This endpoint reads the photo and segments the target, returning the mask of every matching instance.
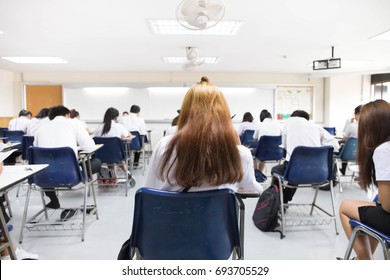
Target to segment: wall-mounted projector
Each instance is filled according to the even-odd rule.
[[[318,60],[313,61],[313,70],[321,70],[334,69],[341,68],[341,58],[334,58],[334,48],[332,45],[332,57],[328,59]]]
[[[332,69],[341,68],[341,58],[332,58],[328,59],[320,60],[313,61],[313,70],[323,70]]]

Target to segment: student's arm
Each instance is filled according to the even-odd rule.
[[[241,146],[238,146],[241,158],[243,170],[243,177],[241,181],[237,184],[238,188],[242,191],[247,191],[251,192],[255,191],[261,194],[263,192],[263,188],[260,183],[257,182],[255,177],[254,170],[253,160],[252,155],[249,149],[245,147]]]
[[[74,121],[72,122],[75,129],[76,139],[77,143],[81,150],[86,150],[91,149],[95,147],[95,143],[91,136],[90,136],[85,128],[82,124],[81,122],[76,122]]]

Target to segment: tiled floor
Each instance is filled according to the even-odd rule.
[[[84,242],[81,241],[81,231],[72,231],[65,234],[61,232],[33,232],[25,231],[23,243],[20,245],[26,250],[38,254],[42,260],[111,260],[116,259],[119,250],[123,242],[129,237],[132,223],[133,199],[135,191],[143,185],[144,177],[141,170],[137,170],[133,173],[137,183],[135,188],[129,190],[126,198],[123,189],[112,191],[97,190],[99,213],[98,221],[94,216],[88,216]],[[252,215],[257,199],[251,198],[245,200],[246,206],[245,235],[245,259],[252,260],[266,259],[271,260],[334,260],[338,256],[343,256],[347,245],[347,240],[338,221],[339,234],[337,236],[333,225],[323,226],[313,229],[306,228],[302,230],[288,231],[285,238],[281,240],[278,233],[268,232],[262,232],[253,225]],[[22,188],[18,197],[16,197],[16,188],[9,193],[13,214],[11,221],[14,227],[11,236],[14,243],[18,243],[26,193]],[[368,200],[367,195],[354,184],[350,182],[350,177],[342,178],[344,189],[340,194],[339,187],[335,188],[336,210],[343,199],[357,199]],[[311,190],[298,190],[293,201],[305,200],[311,195]],[[80,198],[73,195],[61,195],[60,199],[63,207]],[[319,195],[319,200],[329,201],[329,192],[321,191]],[[38,205],[40,202],[38,194],[34,194],[32,198],[32,205]],[[382,255],[377,254],[380,260]]]

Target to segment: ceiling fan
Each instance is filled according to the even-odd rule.
[[[209,28],[215,25],[222,20],[225,13],[225,3],[221,0],[183,0],[178,6],[176,10],[176,17],[179,23],[183,26],[188,29],[200,30]]]
[[[198,49],[193,47],[186,47],[186,57],[188,61],[188,62],[183,65],[183,69],[186,70],[193,70],[205,63],[205,59],[198,57]]]

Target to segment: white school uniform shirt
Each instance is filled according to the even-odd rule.
[[[172,135],[176,133],[178,129],[178,126],[172,126],[166,129],[165,137],[166,136]]]
[[[261,136],[265,135],[270,136],[280,136],[282,132],[282,129],[280,125],[277,121],[270,118],[265,118],[258,126],[256,130],[254,135],[254,139],[258,139],[259,140]]]
[[[31,136],[35,136],[40,127],[45,124],[51,121],[48,119],[50,118],[46,117],[44,118],[35,118],[31,119],[30,123],[28,124],[27,129],[26,135]]]
[[[239,126],[237,131],[239,136],[241,136],[244,132],[244,131],[248,130],[252,130],[255,131],[257,127],[256,124],[257,123],[251,122],[241,122]]]
[[[358,122],[353,122],[346,126],[346,127],[343,133],[344,137],[347,138],[353,137],[356,138],[358,137]]]
[[[376,179],[378,181],[390,181],[390,141],[388,141],[378,146],[375,150],[373,156],[373,160],[375,169]]]
[[[148,130],[148,129],[145,123],[144,119],[138,116],[134,113],[129,113],[129,115],[125,116],[122,117],[122,124],[126,127],[128,131],[137,131],[142,135],[146,135]]]
[[[104,124],[100,124],[95,130],[93,134],[93,137],[97,136],[100,137],[113,137],[124,138],[130,136],[130,132],[126,129],[124,125],[121,124],[116,122],[117,121],[112,120],[111,124],[111,128],[109,132],[103,135],[102,136],[103,127],[104,129]]]
[[[200,191],[220,189],[228,188],[236,191],[239,189],[245,191],[262,193],[263,189],[260,183],[256,181],[254,173],[254,168],[252,155],[249,149],[241,145],[237,146],[240,155],[243,171],[243,177],[241,181],[233,184],[226,184],[218,186],[212,186],[206,182],[205,182],[199,187],[190,188],[189,191]],[[157,175],[159,171],[158,167],[161,162],[164,153],[173,136],[172,135],[161,138],[154,148],[148,169],[144,186],[146,187],[172,191],[182,191],[184,187],[170,184],[167,179],[161,180]],[[170,174],[174,173],[175,167],[174,165]],[[171,176],[169,181],[174,182],[174,180]],[[172,159],[176,156],[173,154]]]
[[[27,127],[31,120],[24,116],[20,116],[20,117],[12,119],[9,123],[8,128],[8,130],[22,130],[25,134],[27,131]]]
[[[72,119],[66,118],[63,116],[58,116],[54,118],[54,119],[40,127],[35,137],[33,145],[39,147],[46,147],[50,148],[67,146],[72,148],[77,158],[78,152],[78,145],[81,150],[87,150],[95,148],[95,143],[81,123],[73,121]]]
[[[286,149],[286,159],[288,162],[294,149],[298,146],[307,146],[311,147],[330,146],[334,146],[334,151],[338,151],[339,147],[338,141],[328,132],[321,126],[309,121],[304,118],[300,117],[290,117],[286,122],[282,134],[282,147]]]

